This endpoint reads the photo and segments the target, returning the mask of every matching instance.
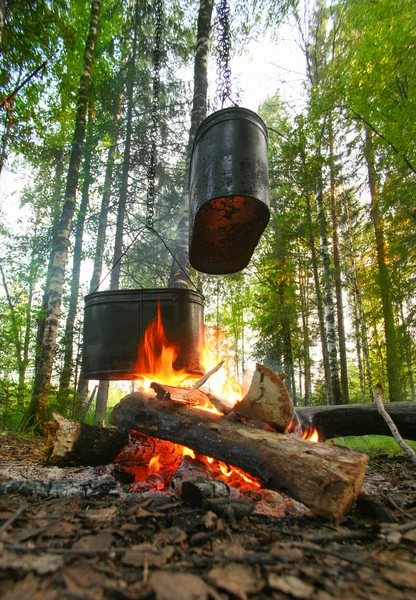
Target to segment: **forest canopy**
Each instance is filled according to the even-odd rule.
[[[309,1],[275,0],[230,2],[227,40],[221,37],[223,3],[210,0],[5,0],[0,3],[0,84],[2,90],[0,168],[0,426],[32,426],[46,419],[55,408],[66,416],[79,417],[92,390],[81,374],[83,297],[94,290],[197,286],[204,293],[207,336],[215,328],[224,332],[221,343],[232,356],[234,374],[241,382],[256,360],[287,376],[285,382],[297,405],[372,402],[375,383],[382,382],[390,401],[415,400],[416,339],[416,14],[412,0],[323,0]],[[222,107],[221,93],[216,88],[216,59],[230,43],[231,93],[226,103],[244,105],[244,94],[233,77],[233,61],[248,52],[250,40],[273,39],[278,44],[283,32],[292,31],[304,64],[301,105],[288,104],[277,74],[273,94],[264,98],[257,110],[268,128],[271,219],[247,268],[237,274],[216,276],[197,273],[190,267],[187,256],[189,159],[196,128],[205,116]],[[108,384],[100,386],[96,417],[105,418]],[[279,65],[287,72],[295,70],[293,55],[279,55]],[[110,386],[114,395],[120,394],[115,383]],[[17,207],[11,218],[10,203]]]

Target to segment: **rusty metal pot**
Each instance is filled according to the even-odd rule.
[[[136,378],[135,365],[138,359],[138,348],[143,339],[145,330],[156,317],[159,304],[166,337],[169,342],[178,346],[180,351],[173,366],[175,370],[183,369],[197,376],[202,375],[198,345],[204,325],[204,298],[198,291],[176,288],[174,289],[148,289],[96,292],[85,296],[83,353],[82,362],[82,375],[88,379],[115,380],[131,380]]]
[[[214,113],[204,120],[197,131],[192,154],[189,191],[190,195],[190,263],[198,271],[215,274],[231,273],[243,269],[248,263],[270,216],[267,138],[266,126],[257,114],[245,108],[231,107]]]

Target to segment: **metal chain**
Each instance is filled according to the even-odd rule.
[[[157,143],[159,112],[160,80],[161,58],[161,46],[163,23],[163,0],[156,0],[154,5],[155,7],[155,41],[153,55],[153,94],[151,112],[151,125],[149,137],[150,139],[150,150],[149,163],[147,171],[147,175],[146,228],[153,229],[154,208],[155,196],[156,163],[157,151]]]
[[[222,105],[222,109],[226,99],[231,99],[231,69],[229,64],[230,60],[231,41],[230,36],[230,9],[227,0],[220,0],[217,6],[218,23],[217,28],[217,69],[216,73],[217,95]]]

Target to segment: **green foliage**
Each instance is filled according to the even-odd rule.
[[[380,455],[399,456],[404,456],[405,454],[393,437],[373,435],[366,435],[364,436],[351,436],[330,440],[330,443],[335,443],[339,445],[344,446],[353,450],[364,452],[374,458]],[[407,444],[416,450],[416,442],[408,440],[405,440]]]

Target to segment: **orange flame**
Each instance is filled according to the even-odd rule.
[[[159,455],[156,455],[151,458],[148,468],[148,473],[159,473],[161,468],[161,465],[159,461]]]
[[[158,302],[157,315],[145,330],[143,339],[138,348],[138,357],[135,366],[136,378],[144,380],[147,388],[150,382],[156,380],[160,383],[175,386],[181,384],[184,380],[196,377],[185,370],[174,370],[173,365],[180,352],[180,348],[175,344],[168,341],[162,321],[161,315],[160,302]]]
[[[319,442],[319,434],[318,430],[314,427],[310,425],[305,428],[300,424],[296,417],[290,420],[285,432],[287,434],[296,436],[308,441],[315,443]]]
[[[314,427],[312,428],[310,427],[302,433],[302,438],[311,442],[315,443],[319,442],[319,434],[316,428]]]

